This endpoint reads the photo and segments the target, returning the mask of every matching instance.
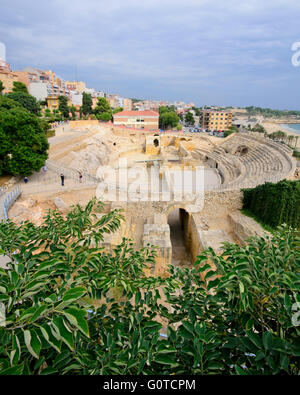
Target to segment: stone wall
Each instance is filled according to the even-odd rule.
[[[251,218],[244,215],[239,211],[234,212],[229,214],[228,217],[233,230],[234,235],[239,242],[244,245],[249,238],[255,236],[263,237],[269,234],[255,221]]]

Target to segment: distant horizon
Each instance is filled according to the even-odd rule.
[[[208,105],[245,108],[251,105],[264,108],[288,110],[300,110],[299,82],[300,78],[300,62],[292,62],[292,56],[297,54],[297,44],[300,40],[300,3],[296,0],[252,0],[246,3],[235,0],[187,0],[184,4],[178,0],[153,0],[149,2],[112,0],[108,3],[100,0],[72,1],[62,0],[43,3],[43,12],[36,5],[36,1],[2,0],[0,19],[0,41],[6,44],[6,60],[16,70],[21,70],[28,66],[52,70],[66,80],[82,80],[91,88],[111,93],[116,93],[123,97],[144,97],[149,100],[194,102],[197,107]]]

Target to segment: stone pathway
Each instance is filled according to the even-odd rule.
[[[190,254],[185,245],[184,240],[184,236],[179,217],[179,209],[177,209],[172,211],[169,215],[168,219],[168,223],[170,226],[170,235],[172,246],[172,264],[175,266],[186,267],[190,267],[192,264],[192,260]]]

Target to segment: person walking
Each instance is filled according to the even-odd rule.
[[[47,172],[47,168],[45,164],[43,167],[44,174],[45,173]]]
[[[64,186],[64,174],[62,173],[60,174],[61,180],[61,185]]]
[[[83,176],[81,172],[77,172],[79,173],[79,182],[82,183],[82,180]]]
[[[26,175],[24,178],[24,182],[25,184],[28,183],[28,177]]]

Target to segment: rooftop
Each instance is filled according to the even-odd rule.
[[[119,116],[155,116],[159,117],[159,113],[155,111],[122,111],[113,115],[114,117]]]

